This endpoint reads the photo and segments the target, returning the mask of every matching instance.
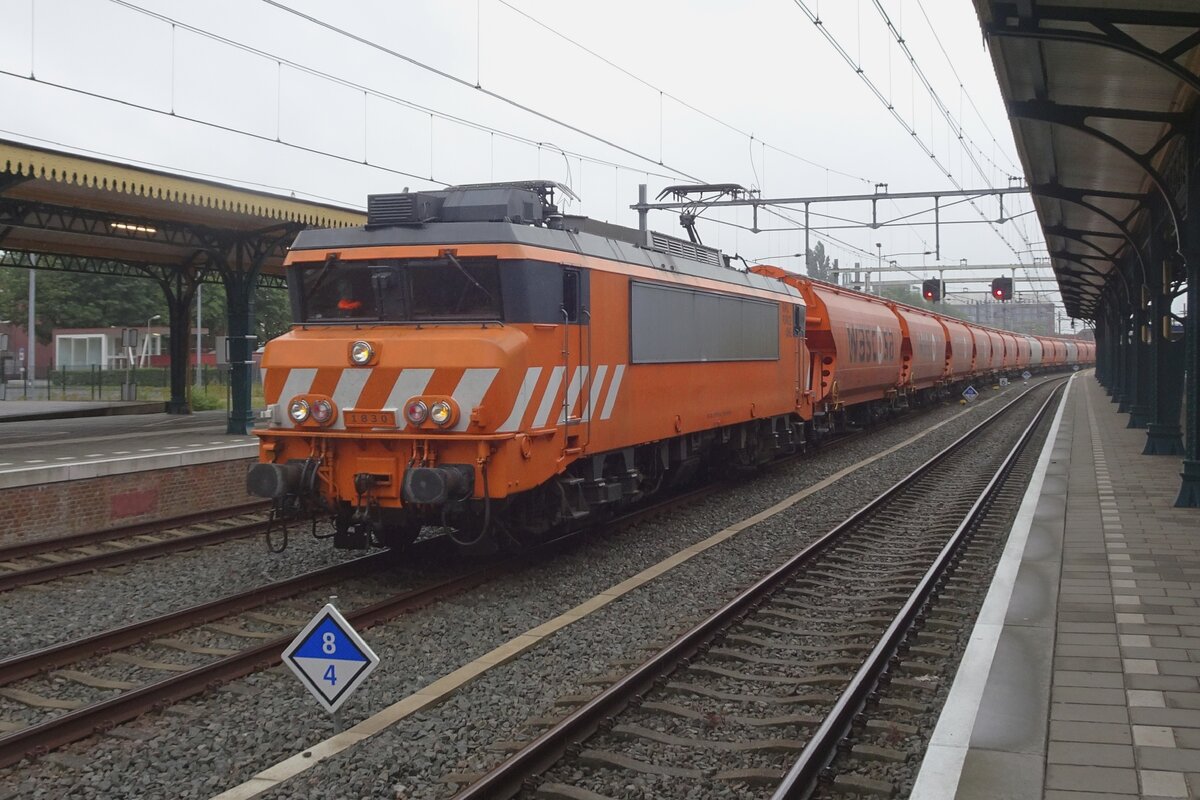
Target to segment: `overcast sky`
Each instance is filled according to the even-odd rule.
[[[880,0],[927,78],[972,145],[963,147],[889,32],[875,0],[756,0],[611,0],[589,3],[540,0],[423,0],[324,3],[313,0],[212,0],[202,3],[130,0],[0,0],[0,136],[362,209],[367,193],[496,180],[551,179],[568,184],[582,199],[565,210],[633,226],[638,183],[649,183],[652,196],[670,183],[734,182],[772,197],[871,193],[880,182],[896,192],[950,189],[952,184],[914,139],[920,139],[964,187],[1007,186],[1009,175],[1021,174],[990,59],[969,0]],[[1045,254],[1035,216],[1024,214],[994,230],[984,223],[943,225],[940,264],[1007,264]],[[932,278],[933,226],[813,231],[842,266],[875,262],[877,252]],[[749,213],[724,209],[700,230],[705,242],[752,259],[802,252],[804,239],[796,221],[762,215],[761,228],[791,228],[751,234]],[[821,18],[823,26],[917,133],[909,134],[805,14],[804,7]],[[813,227],[846,224],[818,214],[869,220],[870,205],[813,205]],[[917,213],[927,202],[879,203],[880,218]],[[654,228],[682,236],[675,215],[658,211],[650,217]],[[942,219],[980,220],[972,206],[960,204]],[[1007,216],[1032,209],[1024,196],[1005,199]],[[977,203],[984,217],[1000,214],[994,198]],[[782,266],[801,269],[799,258],[772,258]]]

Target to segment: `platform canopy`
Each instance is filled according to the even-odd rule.
[[[0,140],[0,250],[6,254],[0,264],[95,272],[154,273],[180,267],[214,269],[234,255],[239,244],[262,255],[261,275],[279,277],[282,272],[282,257],[296,232],[307,227],[335,227],[364,224],[366,215],[353,209],[316,203],[190,177]],[[58,256],[43,263],[27,256]]]
[[[974,0],[1011,120],[1017,148],[1032,192],[1067,310],[1073,316],[1095,320],[1107,282],[1121,279],[1114,264],[1136,256],[1134,242],[1145,239],[1152,204],[1166,204],[1165,223],[1177,228],[1186,212],[1185,137],[1200,86],[1200,6],[1192,0]],[[1179,243],[1178,229],[1171,236]]]
[[[257,342],[254,321],[254,292],[259,285],[283,285],[282,262],[287,249],[300,230],[311,227],[337,227],[365,224],[365,214],[352,209],[322,204],[170,173],[0,140],[0,268],[27,268],[139,276],[155,279],[164,291],[170,315],[171,393],[168,411],[187,412],[188,309],[200,282],[220,282],[225,289],[228,312],[228,352],[231,369],[230,433],[246,433],[252,422],[250,367]]]

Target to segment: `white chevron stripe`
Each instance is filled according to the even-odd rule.
[[[559,420],[560,424],[566,422],[566,415],[573,411],[580,393],[583,385],[587,378],[589,370],[589,366],[580,366],[576,370],[568,386],[565,403]]]
[[[286,409],[291,400],[298,395],[309,393],[317,372],[316,368],[304,368],[300,369],[290,369],[278,399],[278,404]]]
[[[403,406],[409,398],[423,393],[434,373],[433,369],[404,369],[398,377],[384,404],[384,408],[397,410],[397,428],[404,428],[408,424],[403,413]]]
[[[600,418],[602,420],[607,420],[611,416],[619,391],[626,365],[622,364],[615,366],[613,378],[605,401],[603,411]]]
[[[462,431],[466,429],[470,422],[471,411],[479,405],[486,394],[499,370],[495,368],[466,369],[452,395],[459,408],[459,419],[451,430]]]
[[[564,370],[563,366],[556,366],[552,370],[546,389],[534,419],[532,427],[537,428],[545,427],[557,399],[558,391],[562,381]]]
[[[518,392],[512,412],[507,420],[497,428],[498,432],[514,431],[519,429],[528,407],[538,380],[542,371],[542,367],[529,367],[526,372],[521,386]]]
[[[581,416],[584,421],[589,419],[595,414],[601,390],[607,373],[608,364],[598,366],[592,380],[589,399],[587,407],[581,410]]]
[[[338,409],[349,408],[354,408],[357,404],[363,389],[367,381],[373,373],[374,368],[348,368],[343,370],[333,394],[332,400]],[[328,427],[332,429],[345,429],[343,414],[339,413],[337,419]]]

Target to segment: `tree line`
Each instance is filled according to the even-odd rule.
[[[49,342],[54,328],[145,327],[148,319],[161,314],[158,325],[167,325],[168,309],[161,287],[153,280],[145,278],[49,271],[39,271],[36,280],[36,336],[40,342]],[[291,314],[286,290],[259,287],[255,298],[256,322],[260,343],[284,333],[290,327]],[[0,267],[0,319],[24,327],[28,316],[29,269]],[[201,291],[202,325],[210,336],[225,335],[228,327],[224,286],[217,284],[204,284]],[[193,301],[189,309],[194,323],[195,305]]]

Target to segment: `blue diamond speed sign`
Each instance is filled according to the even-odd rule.
[[[327,604],[308,624],[282,654],[282,659],[327,711],[331,713],[337,710],[357,687],[378,664],[378,657],[332,604]]]

